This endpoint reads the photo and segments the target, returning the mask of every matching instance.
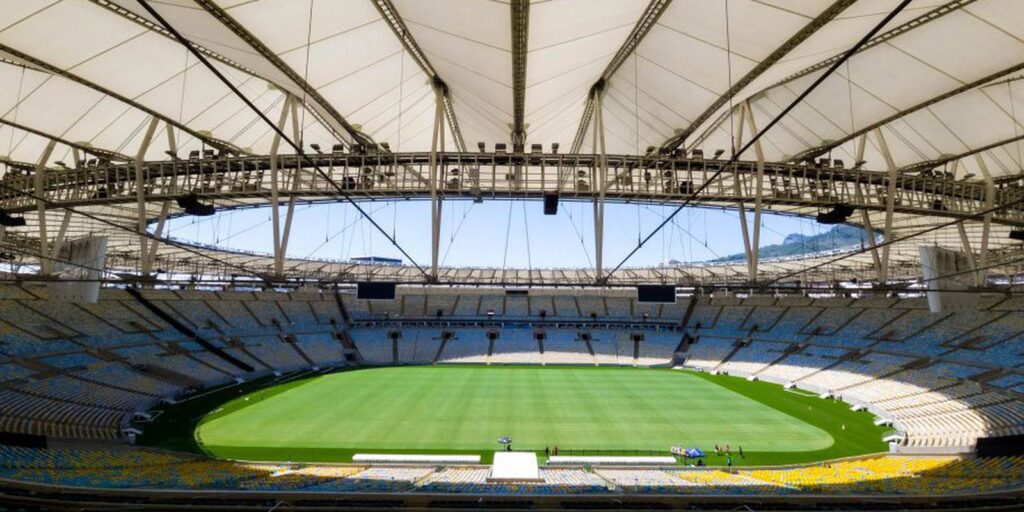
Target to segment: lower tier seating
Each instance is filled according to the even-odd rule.
[[[815,464],[801,467],[740,469],[689,467],[648,469],[602,468],[593,471],[580,467],[558,468],[541,467],[539,482],[488,483],[489,466],[391,466],[291,464],[276,463],[260,464],[211,460],[195,456],[135,447],[60,447],[45,449],[22,448],[0,445],[0,478],[73,487],[199,489],[219,490],[228,489],[279,491],[377,492],[403,493],[432,492],[489,494],[582,494],[605,493],[688,494],[748,494],[752,495],[815,494],[943,495],[1015,490],[1024,487],[1024,457],[961,459],[954,457],[880,456]]]

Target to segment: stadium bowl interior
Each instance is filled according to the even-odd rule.
[[[0,508],[17,510],[642,509],[1011,509],[1024,507],[1024,158],[1023,4],[1014,0],[507,0],[250,0],[24,0],[0,8]],[[465,256],[501,255],[501,264],[448,264]],[[782,236],[776,226],[813,226]]]

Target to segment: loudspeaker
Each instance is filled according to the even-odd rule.
[[[559,195],[555,193],[545,193],[544,196],[544,215],[557,215]]]
[[[209,216],[215,214],[215,206],[200,203],[197,195],[193,193],[185,196],[177,197],[177,204],[184,209],[187,214],[195,216]]]
[[[830,211],[818,214],[816,219],[818,223],[827,225],[840,224],[846,222],[847,218],[854,213],[854,208],[847,204],[835,204]]]
[[[0,225],[7,227],[21,227],[26,225],[26,220],[22,217],[12,217],[10,214],[3,210],[0,210]]]

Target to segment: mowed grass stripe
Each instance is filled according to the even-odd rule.
[[[684,372],[623,368],[460,367],[396,367],[344,372],[322,376],[262,400],[254,394],[226,406],[226,412],[201,423],[196,435],[210,452],[239,453],[239,449],[279,448],[367,450],[487,451],[497,448],[496,439],[504,434],[513,438],[515,449],[539,449],[556,445],[564,449],[665,450],[671,445],[698,446],[708,450],[716,443],[742,444],[747,451],[795,453],[826,450],[834,445],[830,432],[702,377]]]

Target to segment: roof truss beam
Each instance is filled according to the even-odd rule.
[[[1018,135],[1013,137],[988,144],[980,147],[956,154],[948,155],[935,159],[916,163],[900,168],[899,171],[903,173],[909,173],[923,171],[944,165],[950,162],[955,162],[971,156],[977,155],[1003,146],[1024,140],[1024,135]]]
[[[115,92],[105,87],[10,47],[0,44],[0,52],[7,53],[7,60],[14,60],[34,69],[68,79],[115,99],[181,130],[208,145],[215,148],[241,154],[243,152],[231,143],[208,136],[160,113],[132,99]]]
[[[394,4],[389,0],[372,0],[375,7],[409,54],[417,63],[422,70],[431,78],[433,87],[441,94],[444,113],[448,122],[449,128],[456,145],[460,151],[466,152],[465,144],[447,85],[438,74],[408,29]]]
[[[54,135],[11,121],[4,119],[0,119],[0,125],[5,125],[15,129],[27,132],[67,146],[92,155],[100,159],[112,161],[121,161],[126,162],[134,159],[130,156],[114,151],[94,147],[84,144],[70,141]]]
[[[672,0],[651,0],[647,7],[628,36],[606,67],[601,76],[590,89],[585,107],[571,147],[570,153],[578,153],[582,146],[591,121],[593,117],[595,102],[595,96],[602,91],[604,86],[625,61],[633,53],[661,16],[666,11]]]
[[[893,114],[883,119],[852,132],[841,138],[804,151],[792,157],[791,160],[798,161],[816,157],[857,138],[862,135],[870,132],[916,112],[953,97],[978,88],[1011,74],[1024,70],[1024,62],[1022,62],[974,81],[948,91]]]
[[[522,151],[526,140],[525,109],[526,82],[529,26],[529,0],[512,0],[510,4],[511,16],[511,29],[513,85],[513,119],[511,137],[514,151]]]
[[[794,34],[741,78],[730,86],[728,90],[720,96],[700,114],[685,128],[663,144],[663,148],[674,149],[683,144],[687,138],[719,109],[734,98],[746,87],[796,47],[826,25],[857,0],[836,0],[827,8],[799,31]]]
[[[248,45],[260,56],[282,73],[304,93],[308,105],[323,118],[327,121],[327,127],[341,140],[366,144],[372,142],[367,137],[355,128],[313,87],[297,72],[286,63],[257,37],[250,32],[214,2],[210,0],[192,0],[224,26]],[[195,45],[189,40],[189,45]]]
[[[969,5],[977,0],[953,0],[878,36],[872,39],[859,48],[855,55],[890,40],[899,35],[922,26]],[[818,62],[791,75],[755,93],[748,98],[751,101],[764,96],[768,91],[782,86],[807,75],[827,68],[845,55],[841,53]],[[701,142],[730,116],[732,109],[722,113],[714,123],[704,130],[698,139],[691,146],[697,145]]]

